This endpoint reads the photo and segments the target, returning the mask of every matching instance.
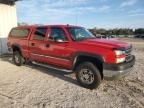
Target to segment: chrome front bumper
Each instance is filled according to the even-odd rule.
[[[128,75],[133,69],[133,67],[135,63],[135,56],[133,56],[133,59],[131,61],[119,64],[104,64],[103,66],[104,68],[103,73],[104,79],[108,80],[112,80],[119,79],[123,77]]]

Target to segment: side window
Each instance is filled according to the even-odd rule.
[[[53,27],[52,26],[51,31],[49,35],[49,41],[55,41],[57,39],[61,39],[63,41],[67,41],[67,38],[65,33],[63,29],[59,27]]]
[[[14,30],[13,28],[10,34],[11,38],[12,37],[24,38],[28,37],[29,32],[30,30],[26,28],[15,28]]]
[[[37,40],[44,40],[46,35],[47,29],[48,28],[37,28],[34,34],[34,38],[32,39]]]

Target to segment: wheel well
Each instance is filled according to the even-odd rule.
[[[21,55],[21,51],[19,47],[14,45],[12,46],[13,52],[17,51],[20,52]]]
[[[101,61],[97,58],[92,57],[88,56],[80,56],[76,58],[76,63],[74,65],[74,71],[78,65],[79,66],[81,63],[88,61],[93,63],[99,70],[102,78],[103,78],[103,65],[102,61]]]

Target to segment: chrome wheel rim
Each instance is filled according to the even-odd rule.
[[[19,63],[19,58],[16,54],[14,57],[16,63]]]
[[[92,84],[94,81],[94,76],[93,72],[89,69],[82,69],[80,72],[79,77],[80,75],[80,79],[83,83],[88,84]]]

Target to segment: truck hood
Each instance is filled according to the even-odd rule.
[[[120,40],[114,39],[116,40],[110,39],[106,40],[108,39],[86,39],[88,40],[79,41],[80,44],[92,45],[101,47],[112,48],[125,48],[131,45],[127,44],[129,43],[118,41]]]

